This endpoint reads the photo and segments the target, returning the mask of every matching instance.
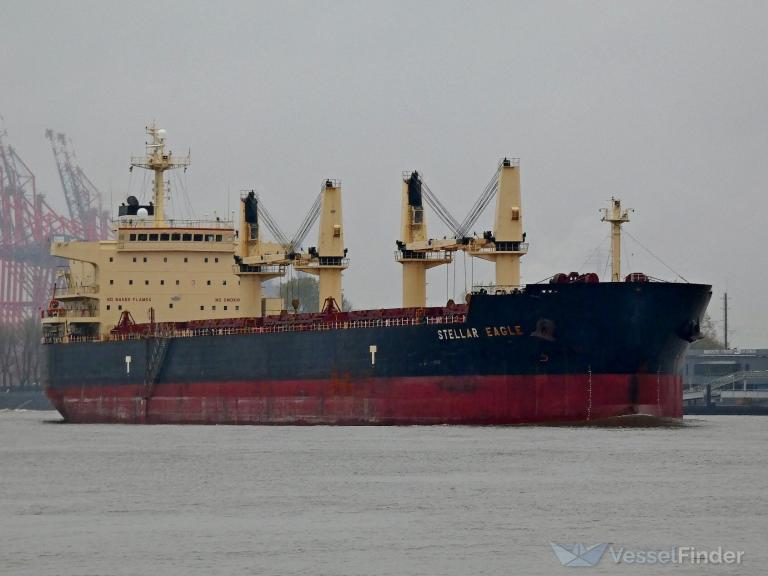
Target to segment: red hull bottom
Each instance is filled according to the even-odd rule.
[[[67,421],[82,423],[223,424],[326,425],[422,425],[445,424],[489,425],[584,422],[638,414],[667,418],[682,418],[682,379],[675,375],[580,374],[576,375],[555,375],[393,378],[356,381],[347,379],[241,382],[204,382],[189,384],[157,384],[150,399],[142,398],[143,390],[135,386],[74,388],[61,392],[49,389],[48,396]]]

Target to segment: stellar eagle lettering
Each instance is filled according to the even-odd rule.
[[[452,328],[437,330],[437,336],[439,340],[457,340],[479,338],[482,333],[479,333],[477,328]],[[484,330],[486,337],[511,336],[520,336],[524,334],[521,325],[508,326],[485,326]]]

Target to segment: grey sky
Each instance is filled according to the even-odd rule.
[[[690,281],[712,282],[718,300],[726,287],[731,297],[732,342],[743,347],[768,347],[768,235],[764,168],[768,154],[768,3],[764,2],[257,2],[4,2],[0,19],[0,51],[3,55],[0,106],[9,140],[36,173],[39,187],[60,208],[63,202],[44,129],[64,131],[73,139],[82,167],[115,204],[140,185],[141,175],[128,176],[128,156],[143,153],[144,125],[154,119],[168,131],[171,148],[179,153],[191,147],[193,164],[184,181],[197,214],[225,213],[240,189],[257,187],[287,232],[293,233],[326,176],[343,180],[346,239],[353,265],[345,275],[345,293],[357,307],[397,306],[400,301],[400,271],[392,256],[399,226],[400,171],[416,168],[457,217],[463,218],[504,154],[521,158],[525,227],[532,247],[523,262],[524,281],[537,281],[559,271],[605,270],[608,242],[583,266],[609,231],[597,213],[614,194],[636,210],[628,231]],[[628,267],[672,280],[673,275],[627,238]],[[431,304],[446,300],[446,270],[429,274]],[[492,278],[490,266],[475,263],[475,282]],[[464,266],[460,256],[455,271],[457,293],[464,288]],[[440,237],[448,231],[432,216],[431,233]],[[722,302],[714,300],[709,311],[719,321]],[[491,227],[490,209],[476,231]]]

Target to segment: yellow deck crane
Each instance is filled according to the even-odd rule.
[[[424,182],[418,172],[404,173],[403,180],[401,226],[400,239],[397,243],[396,260],[403,265],[403,307],[423,307],[426,303],[426,269],[451,262],[455,251],[464,251],[470,255],[494,262],[496,271],[495,290],[513,290],[520,286],[520,258],[527,253],[528,246],[522,227],[521,195],[520,190],[519,160],[504,158],[499,164],[495,173],[461,224],[457,221]],[[422,202],[426,202],[451,231],[453,236],[446,239],[429,239],[427,232],[426,219]],[[484,232],[482,236],[470,235],[470,231],[482,213],[495,197],[496,210],[493,230]]]
[[[320,219],[317,247],[310,247],[308,253],[308,259],[294,261],[294,269],[318,276],[319,286],[319,311],[330,309],[342,310],[342,272],[348,267],[347,250],[344,246],[343,219],[341,196],[341,181],[328,179],[324,181],[320,196]]]
[[[520,258],[527,253],[528,245],[525,241],[522,216],[519,159],[504,158],[500,163],[495,176],[462,225],[464,233],[471,227],[479,214],[496,194],[496,205],[493,233],[485,233],[482,239],[477,239],[472,242],[468,250],[470,255],[495,262],[495,290],[514,290],[520,287]],[[477,216],[472,215],[479,209]]]
[[[262,283],[285,275],[288,265],[299,271],[319,276],[319,312],[328,305],[340,309],[342,304],[342,271],[348,267],[347,250],[344,245],[341,193],[341,183],[337,180],[328,179],[323,181],[323,187],[293,237],[289,239],[281,230],[261,199],[252,191],[242,196],[238,247],[235,259],[235,272],[241,279],[241,297],[244,303],[243,310],[249,315],[260,316],[264,307],[261,291]],[[320,219],[318,245],[302,252],[301,246],[318,218]],[[260,227],[262,223],[269,229],[276,242],[267,242],[261,239]]]
[[[417,171],[403,173],[402,188],[401,232],[397,245],[398,249],[395,254],[395,260],[402,264],[402,306],[405,308],[426,306],[426,270],[452,261],[452,252],[458,248],[456,239],[438,240],[428,238],[426,216],[423,204],[428,189]]]
[[[265,210],[253,190],[251,191],[241,197],[238,240],[235,258],[235,273],[240,278],[241,308],[243,315],[256,317],[263,316],[262,284],[268,280],[285,276],[287,259],[285,245],[273,242],[266,242],[261,239],[260,224],[260,216],[264,217]]]

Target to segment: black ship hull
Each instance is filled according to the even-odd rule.
[[[710,297],[710,286],[672,283],[575,283],[559,285],[530,285],[518,294],[474,294],[463,321],[424,317],[405,325],[383,321],[357,327],[330,317],[324,328],[302,331],[251,333],[169,334],[113,341],[48,344],[48,396],[68,422],[317,424],[503,424],[589,421],[633,414],[678,418],[683,415],[679,365],[689,342],[698,338],[698,327]]]

